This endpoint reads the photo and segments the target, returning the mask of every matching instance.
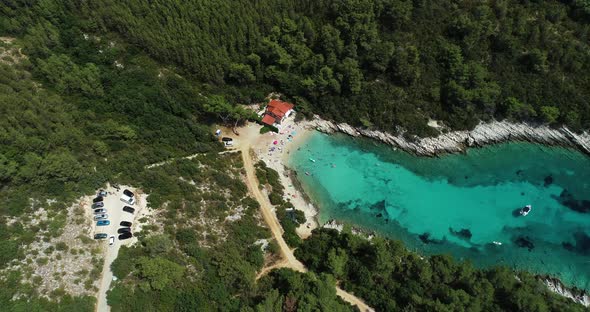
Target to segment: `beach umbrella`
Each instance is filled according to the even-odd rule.
[[[276,140],[274,141],[273,142],[274,145],[278,144],[278,141]]]

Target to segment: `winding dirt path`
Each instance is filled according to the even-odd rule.
[[[162,166],[170,163],[178,159],[185,159],[190,160],[200,155],[205,155],[208,153],[197,153],[195,154],[189,155],[184,157],[174,158],[168,159],[168,160],[155,163],[148,165],[145,166],[146,169],[149,169]],[[233,149],[229,149],[224,151],[218,152],[219,156],[227,153],[234,153],[240,151],[238,150]]]
[[[244,144],[248,141],[247,139],[242,142],[240,148],[246,173],[247,187],[251,193],[259,203],[263,217],[280,248],[280,253],[283,260],[273,265],[262,269],[258,275],[257,279],[263,276],[272,270],[278,268],[289,268],[299,272],[307,272],[307,268],[298,260],[295,257],[292,250],[287,245],[282,236],[283,230],[277,218],[267,197],[260,191],[258,182],[255,174],[255,170],[250,152],[250,144]],[[357,297],[343,290],[337,286],[336,289],[337,295],[347,302],[357,307],[363,312],[374,312],[375,310],[370,307]]]

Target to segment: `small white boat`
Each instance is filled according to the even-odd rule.
[[[502,245],[502,243],[497,241],[493,241],[492,243],[498,246]]]
[[[521,209],[520,212],[521,215],[524,216],[528,215],[528,213],[532,210],[532,206],[531,205],[527,205]]]

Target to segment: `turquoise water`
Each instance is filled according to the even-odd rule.
[[[576,151],[525,143],[509,143],[478,149],[471,149],[465,154],[446,155],[438,158],[417,157],[370,141],[339,135],[329,136],[315,132],[298,150],[291,153],[289,166],[295,170],[305,190],[320,208],[320,222],[334,219],[348,222],[402,241],[411,249],[426,254],[450,253],[458,259],[468,259],[478,266],[504,265],[541,274],[547,274],[560,278],[564,283],[590,291],[590,186],[590,158]],[[528,216],[520,216],[517,210],[530,203],[533,208]],[[496,246],[493,241],[503,243]]]

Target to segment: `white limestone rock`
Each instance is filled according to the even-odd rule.
[[[435,156],[441,154],[463,152],[468,147],[477,147],[509,141],[527,141],[540,144],[566,146],[578,149],[590,155],[590,136],[587,132],[577,135],[565,127],[555,129],[542,125],[532,125],[525,123],[513,123],[506,121],[496,121],[480,124],[471,131],[453,131],[435,137],[417,138],[415,142],[408,140],[401,135],[394,135],[390,133],[353,127],[345,123],[336,124],[330,121],[326,121],[317,116],[309,124],[319,131],[326,133],[342,132],[354,137],[363,136],[377,140],[387,144],[421,156]]]

